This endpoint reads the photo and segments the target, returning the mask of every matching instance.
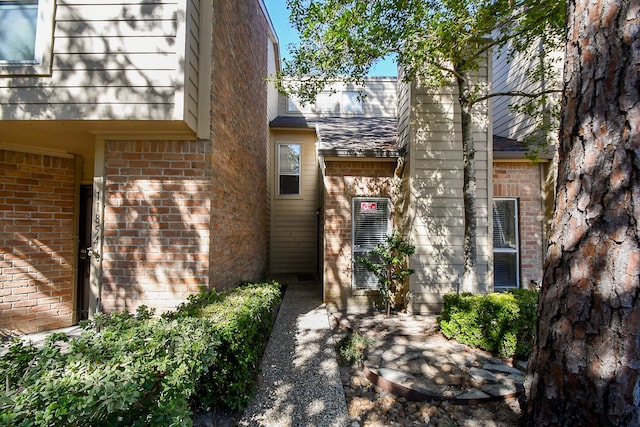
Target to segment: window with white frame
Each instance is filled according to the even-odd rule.
[[[51,73],[51,66],[53,31],[55,8],[55,0],[0,0],[0,75],[45,75]]]
[[[278,195],[300,195],[301,157],[301,144],[278,144],[277,148],[278,154]]]
[[[515,288],[519,287],[519,245],[518,222],[518,206],[517,199],[498,198],[493,200],[493,234],[494,276],[494,289],[501,290]]]

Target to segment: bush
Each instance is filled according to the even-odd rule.
[[[535,336],[537,315],[538,291],[517,289],[509,292],[499,293],[492,293],[487,295],[461,294],[448,294],[444,296],[444,306],[439,322],[442,332],[446,337],[455,339],[463,343],[489,351],[497,353],[503,358],[516,357],[526,357],[530,354]]]
[[[51,335],[41,350],[16,341],[0,361],[0,376],[8,382],[7,391],[0,400],[0,425],[31,426],[162,426],[166,425],[187,426],[192,424],[192,409],[201,404],[198,394],[203,388],[221,397],[216,400],[238,409],[247,399],[247,371],[258,368],[252,364],[238,365],[243,381],[237,382],[236,368],[231,366],[228,331],[235,331],[235,348],[240,350],[267,341],[272,323],[274,307],[279,302],[280,292],[277,284],[246,285],[228,293],[204,293],[193,298],[174,313],[155,318],[152,311],[143,307],[134,315],[125,312],[96,316],[79,337],[70,340],[68,350],[61,351],[61,341],[66,340],[64,335]],[[241,399],[233,392],[242,388]],[[247,345],[240,342],[249,338],[254,340]],[[245,360],[244,355],[235,355],[236,360]],[[227,310],[223,315],[216,314],[216,310]],[[256,357],[252,347],[251,361]]]
[[[281,302],[280,286],[274,281],[270,286],[250,284],[238,288],[232,293],[221,299],[220,294],[202,294],[192,297],[188,303],[181,306],[171,317],[178,318],[186,316],[196,316],[207,319],[211,322],[221,344],[215,357],[212,369],[205,374],[199,384],[194,405],[198,409],[222,405],[235,410],[243,409],[253,395],[253,387],[263,352],[266,346],[276,315],[275,306]]]
[[[370,338],[357,332],[349,334],[341,339],[337,344],[338,358],[341,365],[358,364],[362,362],[363,356],[365,351],[368,346],[374,343],[373,339]]]

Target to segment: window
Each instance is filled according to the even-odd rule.
[[[358,262],[359,257],[368,258],[375,262],[381,261],[368,253],[380,244],[385,242],[386,237],[390,232],[390,202],[388,198],[362,198],[358,197],[352,199],[352,223],[353,233],[352,258],[353,266],[352,287],[354,290],[363,289],[378,289],[379,286],[377,278],[372,272],[368,271],[362,263]]]
[[[0,0],[0,75],[45,75],[51,73],[51,56],[53,33],[53,26],[55,7],[55,0],[24,0],[20,1]]]
[[[519,287],[519,251],[518,220],[518,210],[517,199],[495,199],[493,203],[493,223],[494,269],[494,288],[497,290],[515,288]]]
[[[315,101],[314,111],[318,113],[337,113],[339,106],[339,102],[337,98],[333,93],[329,92],[322,92],[317,94]]]
[[[300,195],[300,176],[301,144],[278,144],[278,195]]]

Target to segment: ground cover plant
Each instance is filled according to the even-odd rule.
[[[444,296],[444,307],[438,322],[442,332],[445,336],[475,347],[496,353],[505,358],[516,357],[525,358],[530,354],[535,336],[538,299],[538,292],[533,290],[516,289],[508,292],[494,293],[484,295],[465,293],[461,294],[453,293]]]
[[[41,349],[21,342],[14,342],[0,361],[0,375],[5,381],[5,389],[0,399],[0,425],[26,426],[188,426],[192,424],[192,410],[216,404],[239,410],[249,401],[262,352],[266,345],[275,314],[275,308],[281,299],[280,288],[277,283],[245,285],[228,292],[208,292],[192,297],[176,311],[163,316],[155,316],[152,310],[142,307],[134,314],[124,312],[97,316],[87,324],[80,337],[68,341],[64,333],[50,336]]]

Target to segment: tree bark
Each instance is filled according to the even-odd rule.
[[[640,58],[640,0],[605,1],[599,0],[569,0],[567,11],[567,44],[565,56],[565,77],[560,142],[557,199],[549,242],[539,306],[537,339],[530,360],[526,384],[528,399],[522,422],[525,426],[627,426],[640,424],[640,182],[640,98],[639,94]]]
[[[464,267],[462,281],[459,291],[464,292],[477,292],[478,288],[477,269],[477,226],[475,202],[476,196],[475,147],[473,137],[473,124],[472,109],[473,105],[470,98],[469,76],[467,72],[461,72],[457,79],[459,99],[461,110],[461,125],[463,152],[463,193],[464,215],[464,238],[463,257]]]

